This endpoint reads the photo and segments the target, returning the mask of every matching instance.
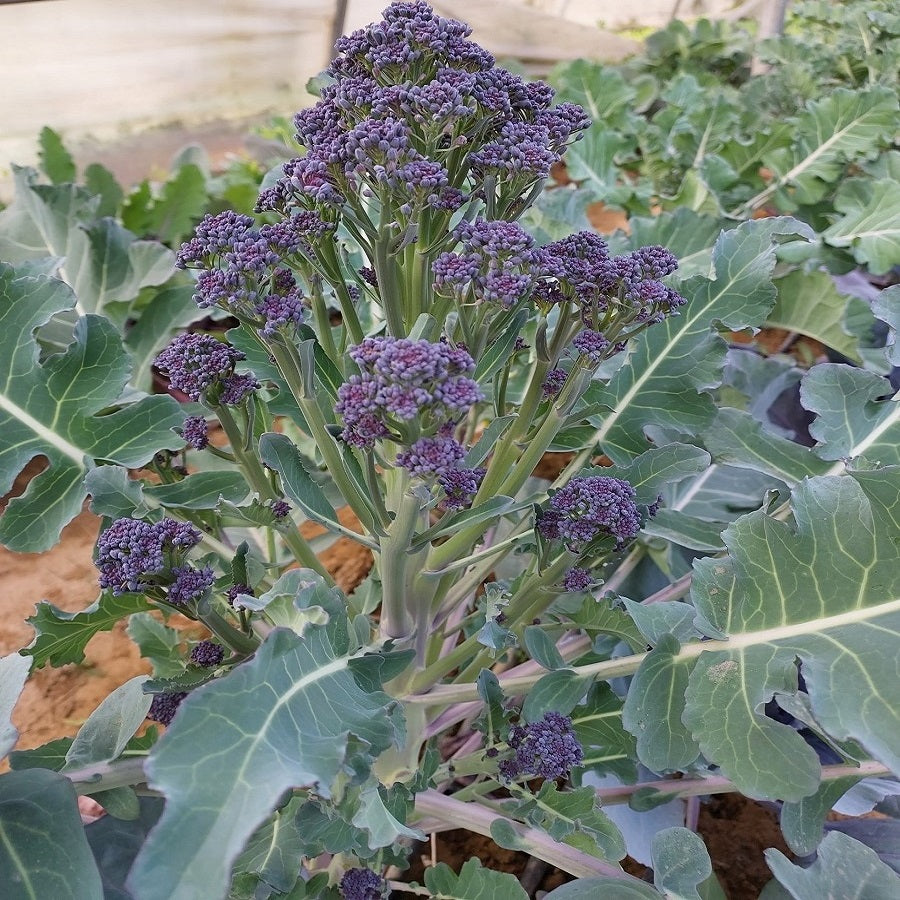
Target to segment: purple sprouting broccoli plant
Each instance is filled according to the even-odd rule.
[[[527,215],[552,167],[589,125],[584,110],[502,68],[470,38],[469,29],[416,2],[391,4],[382,21],[342,39],[316,104],[294,119],[301,149],[260,195],[256,217],[223,211],[205,216],[176,258],[202,315],[235,326],[227,335],[181,334],[157,356],[157,366],[186,407],[178,417],[172,398],[154,398],[169,414],[152,468],[155,484],[127,484],[105,464],[135,460],[127,451],[98,458],[88,475],[98,514],[133,504],[99,536],[97,564],[106,594],[86,622],[94,630],[111,609],[156,610],[133,627],[155,665],[151,717],[170,728],[143,768],[142,750],[114,763],[166,795],[167,806],[131,876],[148,894],[226,896],[234,872],[237,892],[258,888],[257,843],[286,824],[308,892],[379,898],[393,887],[377,873],[402,871],[414,832],[460,824],[524,836],[535,853],[579,873],[618,877],[610,861],[619,849],[590,787],[572,788],[570,774],[586,781],[613,753],[593,751],[608,726],[617,760],[653,741],[635,709],[602,683],[612,677],[637,675],[666,649],[613,658],[607,628],[641,646],[638,622],[612,598],[630,576],[627,589],[658,579],[660,556],[638,539],[642,514],[653,516],[663,495],[673,508],[647,528],[659,540],[678,526],[669,482],[708,465],[701,440],[659,448],[651,442],[690,426],[677,415],[640,422],[629,407],[677,382],[666,347],[647,361],[654,342],[631,341],[681,309],[674,255],[659,245],[616,254],[597,233],[582,231],[543,245]],[[374,571],[346,597],[318,551],[337,538],[358,543]],[[200,620],[211,635],[184,654],[184,641],[157,618],[159,612]],[[739,305],[762,307],[771,284],[751,264],[741,270]],[[689,764],[655,756],[658,770],[710,771],[700,749],[679,738]],[[685,672],[706,654],[730,652],[698,639],[677,659]],[[691,312],[682,366],[709,336]],[[159,867],[161,853],[174,847],[201,866]],[[577,686],[564,709],[545,709],[567,679]],[[708,271],[730,272],[742,249],[732,246]],[[607,451],[616,465],[607,476],[587,467]],[[693,410],[706,410],[707,394],[684,385]],[[706,297],[727,328],[741,317]],[[96,412],[98,431],[119,415],[111,405]],[[59,444],[80,460],[82,444],[70,435]],[[523,723],[512,725],[514,704],[524,696]],[[188,689],[196,692],[182,714],[175,714]],[[705,592],[714,578],[697,563]],[[311,523],[330,533],[309,539]]]
[[[571,718],[555,712],[548,712],[540,719],[524,726],[514,725],[510,730],[507,742],[515,755],[500,762],[498,769],[502,778],[507,781],[537,777],[552,780],[568,777],[571,769],[580,765],[584,757],[583,750],[574,732]]]

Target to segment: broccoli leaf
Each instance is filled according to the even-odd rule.
[[[777,293],[770,279],[775,265],[775,240],[782,235],[812,235],[808,227],[791,218],[772,218],[746,222],[733,230],[720,234],[712,255],[716,276],[710,281],[699,275],[682,284],[678,290],[689,300],[678,316],[670,317],[640,335],[628,360],[604,388],[593,388],[589,393],[589,402],[605,404],[610,411],[590,419],[597,429],[595,436],[605,453],[617,463],[625,463],[646,449],[645,427],[656,424],[695,434],[711,423],[716,407],[708,391],[721,383],[727,345],[710,327],[716,321],[733,330],[763,323],[771,309]]]
[[[0,454],[0,492],[6,492],[23,466],[38,454],[49,458],[49,469],[32,479],[24,495],[11,500],[0,522],[0,542],[17,551],[44,551],[55,545],[64,526],[79,512],[85,496],[84,477],[95,465],[109,461],[129,468],[143,465],[160,449],[178,449],[183,443],[172,430],[184,420],[177,404],[171,397],[148,397],[120,406],[116,403],[130,375],[130,362],[116,331],[106,319],[94,315],[78,318],[73,341],[65,350],[39,363],[34,331],[56,313],[73,307],[76,298],[63,282],[44,276],[19,276],[14,268],[0,263],[0,357],[5,361],[7,374],[0,388],[0,426],[5,438]]]
[[[807,479],[793,490],[793,527],[758,510],[735,521],[723,534],[729,556],[696,561],[692,597],[701,631],[727,640],[685,644],[673,654],[664,670],[652,670],[652,652],[635,678],[643,684],[642,706],[660,705],[669,722],[683,722],[707,759],[718,766],[747,796],[796,802],[818,789],[820,765],[817,755],[792,728],[765,717],[761,709],[774,693],[798,693],[798,658],[814,716],[829,736],[838,741],[855,740],[884,765],[900,767],[900,694],[893,674],[894,636],[900,621],[900,552],[895,537],[900,531],[900,467]],[[684,746],[663,729],[638,743],[638,756],[659,771],[680,766],[685,759],[672,748]],[[625,724],[634,734],[639,720],[626,717]]]
[[[0,776],[0,873],[8,896],[65,900],[99,900],[103,895],[99,873],[86,839],[77,806],[75,789],[67,778],[43,769],[10,772]]]
[[[231,868],[252,833],[271,814],[284,792],[298,785],[312,785],[320,796],[329,797],[344,766],[371,765],[372,759],[396,741],[403,726],[399,711],[386,693],[360,688],[349,663],[358,652],[345,616],[331,606],[327,625],[308,625],[302,637],[287,629],[274,629],[253,658],[224,677],[198,688],[182,703],[177,716],[147,761],[148,782],[168,798],[162,819],[138,857],[129,882],[131,891],[145,899],[186,900],[200,895],[211,899],[225,896]],[[215,779],[200,776],[210,765],[216,767]]]

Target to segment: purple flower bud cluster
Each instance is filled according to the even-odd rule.
[[[649,324],[663,320],[686,302],[682,296],[658,280],[677,270],[677,260],[668,250],[659,246],[650,246],[616,257],[610,256],[606,242],[593,232],[581,231],[544,247],[550,258],[545,265],[557,267],[553,274],[558,283],[541,285],[535,297],[546,304],[566,299],[575,300],[581,307],[583,320],[589,330],[594,330],[607,310],[613,307],[630,322]]]
[[[187,692],[168,692],[155,694],[146,717],[167,727],[172,721],[181,703],[187,696]]]
[[[209,335],[186,333],[178,336],[157,356],[154,362],[159,371],[168,378],[171,387],[181,391],[194,401],[198,401],[214,384],[222,387],[222,402],[236,404],[250,391],[255,389],[260,385],[250,376],[234,374],[234,367],[237,362],[245,358],[243,353]]]
[[[436,436],[420,438],[409,448],[399,453],[397,457],[397,464],[404,468],[412,474],[422,477],[441,476],[448,474],[465,455],[465,450],[459,442],[449,437]]]
[[[551,780],[567,777],[573,767],[580,765],[584,758],[582,749],[576,737],[569,717],[550,711],[539,720],[524,726],[516,725],[511,728],[507,743],[515,752],[513,757],[500,763],[499,768],[500,776],[508,782],[520,778],[538,777]]]
[[[581,592],[587,590],[593,583],[593,579],[589,571],[580,567],[571,567],[565,574],[563,580],[563,590],[570,592]]]
[[[290,514],[291,506],[287,501],[281,500],[276,500],[271,503],[271,508],[274,515],[277,519],[284,519]]]
[[[513,121],[502,126],[498,137],[484,145],[481,149],[470,154],[469,159],[472,166],[479,173],[501,176],[525,176],[527,183],[549,176],[551,166],[561,158],[559,153],[551,150],[549,129],[540,125]]]
[[[446,494],[441,506],[446,510],[451,511],[467,508],[475,496],[486,473],[486,469],[482,468],[469,469],[465,468],[450,468],[439,475],[438,482]]]
[[[574,479],[553,494],[538,523],[538,531],[548,539],[561,539],[574,548],[582,547],[599,536],[612,535],[620,545],[636,536],[641,526],[640,514],[634,501],[635,489],[627,482],[610,476],[587,476]]]
[[[223,661],[225,652],[222,645],[210,640],[203,640],[194,646],[191,652],[191,661],[197,665],[208,668],[216,667]]]
[[[568,373],[564,369],[556,368],[547,373],[541,386],[542,396],[546,399],[553,399],[559,395],[568,377]]]
[[[384,895],[385,881],[375,872],[366,868],[354,868],[345,872],[340,881],[339,887],[343,900],[380,900]]]
[[[218,307],[233,313],[239,313],[257,320],[264,335],[269,336],[279,329],[295,328],[302,321],[305,307],[304,299],[290,270],[283,262],[293,258],[309,259],[315,256],[315,243],[333,239],[334,224],[324,220],[315,211],[305,210],[292,215],[280,222],[255,229],[251,218],[228,211],[206,216],[197,228],[194,237],[182,246],[177,256],[177,264],[183,268],[200,268],[193,300],[202,308]]]
[[[493,57],[467,38],[472,30],[463,23],[438,16],[425,2],[398,2],[385,9],[383,20],[339,39],[330,72],[335,81],[323,89],[319,103],[295,116],[298,142],[306,148],[306,154],[284,165],[282,178],[261,196],[258,210],[341,206],[364,185],[373,192],[386,185],[395,195],[395,208],[409,217],[415,208],[454,211],[482,186],[486,174],[525,177],[525,185],[545,176],[566,145],[590,125],[582,109],[568,103],[552,109],[553,89],[541,82],[530,83],[495,65]],[[468,157],[450,173],[441,166],[449,148],[469,147]]]
[[[545,274],[546,253],[542,249],[534,247],[534,239],[517,224],[513,222],[477,220],[473,222],[463,222],[454,229],[453,235],[461,245],[460,252],[445,252],[438,256],[432,267],[435,289],[440,292],[452,294],[462,300],[488,301],[509,308],[528,296],[537,279]]]
[[[227,590],[226,595],[229,605],[234,606],[235,603],[239,595],[244,594],[251,596],[256,596],[253,588],[245,584],[235,584]]]
[[[119,518],[99,536],[95,564],[100,572],[100,588],[109,589],[116,595],[141,590],[143,579],[160,572],[166,567],[168,553],[188,549],[196,545],[201,539],[200,531],[192,525],[165,518],[155,524],[132,518]]]
[[[583,355],[594,365],[600,365],[610,347],[610,343],[601,332],[585,328],[573,340],[573,345],[576,350]]]
[[[213,570],[209,567],[198,569],[189,565],[175,566],[172,570],[174,579],[168,588],[167,597],[168,602],[177,606],[186,606],[201,597],[204,593],[213,583],[215,579]]]
[[[368,338],[348,352],[361,370],[361,374],[352,376],[338,389],[338,401],[335,410],[344,420],[343,439],[354,446],[370,448],[376,441],[391,434],[391,425],[420,418],[423,430],[433,431],[448,422],[457,421],[474,404],[483,398],[477,383],[467,376],[474,370],[474,361],[466,351],[448,344],[389,337]]]
[[[182,437],[191,448],[198,450],[203,450],[209,445],[208,434],[208,426],[206,420],[201,416],[191,416],[186,418],[182,427]]]

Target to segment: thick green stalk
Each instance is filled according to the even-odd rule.
[[[421,566],[425,551],[411,556],[410,549],[417,527],[422,518],[422,500],[408,489],[408,477],[405,473],[399,488],[403,491],[394,519],[380,543],[378,566],[382,584],[381,632],[384,637],[398,641],[408,641],[413,634],[415,621],[412,587],[416,572]]]

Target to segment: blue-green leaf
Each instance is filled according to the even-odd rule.
[[[152,698],[143,692],[143,686],[148,676],[140,675],[131,679],[108,695],[91,714],[79,730],[66,755],[66,764],[63,771],[71,771],[100,763],[109,762],[119,757],[127,744],[145,720]]]
[[[79,512],[86,494],[83,478],[96,461],[113,462],[129,468],[144,465],[159,449],[178,449],[183,443],[172,430],[184,420],[172,397],[147,397],[112,412],[129,376],[130,363],[115,329],[104,319],[93,315],[78,319],[73,342],[64,353],[49,357],[43,364],[37,363],[37,348],[33,336],[34,329],[59,311],[73,307],[75,297],[63,282],[40,276],[18,277],[14,269],[0,263],[0,358],[4,359],[7,376],[0,388],[0,425],[5,439],[0,454],[0,491],[7,491],[21,468],[36,455],[45,455],[50,467],[32,480],[24,495],[11,500],[0,522],[0,541],[16,551],[43,551],[57,543],[61,529]]]
[[[589,402],[605,404],[610,411],[590,419],[597,429],[596,440],[614,462],[625,463],[646,450],[645,429],[651,425],[668,426],[682,433],[697,434],[711,422],[716,408],[707,391],[721,383],[727,345],[711,328],[715,321],[732,330],[762,324],[771,309],[777,292],[770,279],[775,265],[775,242],[782,237],[796,235],[813,237],[809,227],[791,218],[773,218],[744,222],[736,229],[720,234],[713,253],[714,281],[698,276],[678,287],[688,301],[677,316],[670,317],[639,336],[627,361],[605,388],[590,389]]]
[[[858,898],[868,900],[894,900],[900,893],[900,877],[888,866],[880,860],[874,851],[857,841],[838,832],[832,832],[826,836],[819,847],[817,860],[807,869],[792,864],[778,849],[765,850],[766,860],[774,875],[795,900],[821,900],[825,898]]]
[[[18,731],[12,723],[11,718],[12,712],[23,688],[31,666],[32,660],[19,654],[11,654],[0,659],[0,761],[4,758],[15,745],[18,735]]]
[[[144,900],[192,900],[199,895],[213,899],[225,896],[231,866],[251,834],[271,813],[284,791],[297,785],[312,785],[321,796],[327,797],[347,760],[350,733],[368,745],[364,753],[359,745],[353,750],[356,767],[396,742],[403,724],[398,710],[384,692],[361,690],[348,664],[357,647],[350,643],[346,620],[335,616],[324,626],[308,626],[302,637],[286,629],[274,629],[253,658],[224,677],[197,689],[183,702],[173,723],[154,748],[147,765],[148,783],[167,797],[166,811],[138,858],[129,880],[131,890]],[[210,765],[215,765],[216,778],[198,777]]]
[[[71,781],[57,774],[40,768],[0,775],[0,878],[6,896],[31,900],[101,900],[103,895],[99,873],[87,842],[77,807],[75,791]]]
[[[527,900],[527,895],[515,876],[508,873],[503,873],[482,867],[479,859],[471,858],[463,866],[458,875],[443,862],[425,869],[424,880],[432,898],[436,900]]]

